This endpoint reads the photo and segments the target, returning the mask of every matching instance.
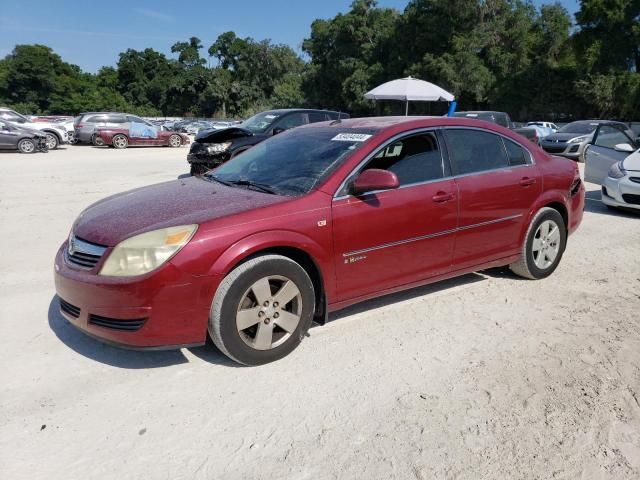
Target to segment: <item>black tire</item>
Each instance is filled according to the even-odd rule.
[[[48,150],[54,150],[58,148],[59,144],[59,140],[56,134],[49,132],[43,132],[46,136],[46,142]]]
[[[179,135],[174,134],[169,137],[168,144],[171,147],[178,148],[176,147],[181,147],[183,142],[181,136]]]
[[[126,149],[128,146],[128,139],[125,135],[121,134],[116,134],[112,139],[112,146],[117,149]]]
[[[91,137],[91,139],[90,143],[95,146],[104,146],[105,144],[104,140],[99,136],[95,134]]]
[[[220,285],[214,297],[210,312],[208,330],[211,338],[220,351],[237,362],[249,366],[261,365],[278,360],[292,352],[299,344],[311,325],[315,308],[315,296],[313,283],[304,268],[289,258],[278,255],[268,254],[255,257],[240,265],[227,275]],[[257,339],[259,329],[270,322],[269,318],[259,321],[243,332],[238,331],[236,316],[243,301],[252,293],[251,286],[266,278],[281,277],[292,282],[299,292],[295,302],[301,301],[298,326],[288,333],[278,326],[277,313],[266,313],[273,316],[271,328],[274,333],[278,327],[282,332],[282,343],[275,342],[267,349],[252,348],[245,339],[250,337],[252,330],[255,326],[254,334]],[[277,286],[271,286],[272,299],[276,299],[279,291]],[[279,306],[284,309],[292,307],[293,301],[286,306]],[[250,307],[261,309],[261,305]],[[271,307],[278,306],[275,302]],[[272,338],[277,340],[275,334]]]
[[[17,146],[20,153],[24,153],[28,154],[35,153],[36,151],[36,144],[34,140],[30,139],[23,139],[18,142]]]
[[[190,174],[193,176],[198,176],[202,175],[211,169],[208,165],[200,163],[193,163],[191,164],[190,165]]]
[[[567,232],[564,220],[560,213],[556,210],[548,207],[544,207],[537,212],[533,218],[528,228],[522,248],[522,255],[519,261],[510,265],[510,269],[519,276],[530,279],[540,279],[545,278],[552,274],[559,264],[566,247],[567,236]],[[541,268],[536,264],[536,258],[533,246],[534,240],[539,240],[539,229],[542,224],[548,221],[557,226],[559,231],[558,250],[554,259],[548,266]],[[538,251],[538,256],[542,254]]]

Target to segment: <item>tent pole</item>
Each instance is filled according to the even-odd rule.
[[[405,116],[408,116],[408,112],[409,102],[407,99],[405,102]]]

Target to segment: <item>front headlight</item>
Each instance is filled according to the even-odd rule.
[[[578,137],[568,140],[568,143],[578,143],[583,142],[587,137],[585,136],[581,136],[583,137]]]
[[[208,153],[220,153],[225,151],[231,146],[231,142],[226,142],[224,143],[212,144],[208,145],[207,149]]]
[[[608,175],[610,178],[617,179],[623,178],[626,174],[626,172],[622,166],[622,162],[618,162],[611,166],[611,167],[609,171],[608,170]]]
[[[184,225],[156,230],[131,237],[119,243],[110,254],[99,273],[102,276],[132,276],[145,274],[156,269],[166,262],[188,243],[197,229],[197,225]]]

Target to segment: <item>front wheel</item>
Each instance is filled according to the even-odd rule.
[[[209,333],[214,343],[221,351],[232,359],[242,364],[251,366],[265,364],[279,359],[287,355],[295,349],[311,325],[315,306],[315,296],[313,284],[307,272],[297,263],[287,257],[269,254],[256,257],[242,264],[227,275],[220,285],[215,295],[210,312],[209,323]]]
[[[30,139],[23,139],[21,140],[20,140],[17,146],[18,146],[18,150],[22,153],[34,153],[36,149],[36,145],[34,141]]]
[[[113,147],[119,149],[124,149],[128,147],[128,140],[126,136],[121,134],[118,134],[113,137],[112,142]]]
[[[182,138],[178,135],[172,135],[169,137],[169,141],[168,143],[170,147],[180,147],[182,144]]]
[[[518,275],[530,279],[541,279],[547,277],[557,268],[566,247],[567,233],[564,219],[557,210],[546,207],[538,211],[534,217],[528,229],[522,249],[522,255],[519,261],[510,265],[511,270]]]
[[[49,150],[53,150],[57,148],[59,144],[59,143],[58,139],[56,135],[51,133],[46,133],[46,143],[47,147]]]

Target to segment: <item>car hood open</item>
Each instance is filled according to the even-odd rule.
[[[91,205],[81,213],[74,225],[74,234],[87,241],[108,246],[114,246],[125,239],[141,233],[171,226],[196,224],[289,200],[289,197],[267,194],[241,188],[228,187],[216,182],[210,182],[198,177],[192,177],[144,187],[115,195]]]

